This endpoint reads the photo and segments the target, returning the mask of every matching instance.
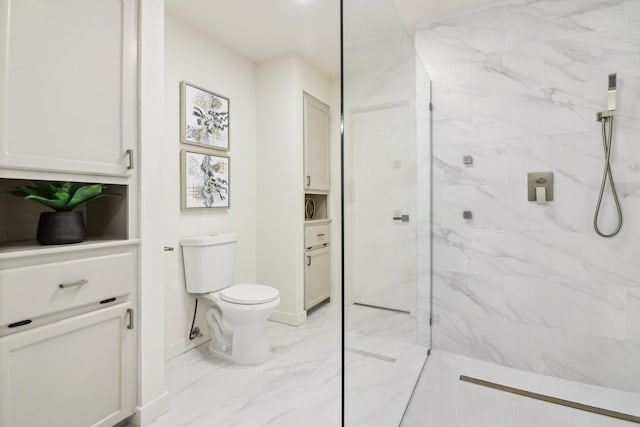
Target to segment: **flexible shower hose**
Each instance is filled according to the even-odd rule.
[[[612,176],[610,160],[612,148],[613,124],[613,115],[607,119],[609,119],[609,126],[608,139],[606,128],[607,118],[601,118],[602,128],[602,133],[603,145],[605,156],[605,163],[601,186],[593,221],[594,229],[599,236],[608,238],[616,235],[620,230],[622,226],[622,213],[620,204],[616,190],[614,181]],[[598,217],[605,189],[607,177],[608,177],[617,212],[618,222],[616,229],[611,233],[607,234],[600,231],[598,225]]]

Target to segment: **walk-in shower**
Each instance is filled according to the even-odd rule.
[[[602,141],[605,161],[601,185],[594,215],[593,224],[596,233],[602,237],[614,237],[621,229],[623,220],[621,207],[611,169],[611,155],[613,144],[613,139],[614,117],[616,108],[617,74],[610,74],[608,77],[608,110],[597,113],[597,121],[601,122],[602,132]],[[605,191],[607,179],[608,178],[611,191],[617,213],[617,225],[613,232],[607,233],[600,230],[598,223],[599,214]]]
[[[344,234],[345,371],[344,411],[346,426],[416,426],[465,425],[487,427],[558,425],[608,426],[640,419],[640,265],[637,261],[640,235],[640,208],[640,13],[636,0],[580,1],[511,0],[491,2],[439,2],[459,7],[455,12],[438,10],[409,24],[401,11],[402,0],[343,0]],[[528,174],[531,170],[553,173],[553,192],[529,201]],[[427,358],[421,373],[408,355]],[[522,396],[540,398],[571,407],[548,405]],[[404,417],[401,411],[419,377]],[[490,386],[513,393],[497,393],[479,385]],[[626,216],[622,233],[622,207]]]

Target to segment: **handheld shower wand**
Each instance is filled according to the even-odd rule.
[[[616,97],[617,77],[615,73],[608,76],[608,111],[613,112],[616,108]]]
[[[602,237],[613,237],[619,232],[622,226],[622,213],[621,208],[612,174],[610,161],[612,148],[613,126],[613,122],[616,106],[616,98],[617,82],[616,73],[608,75],[608,111],[597,112],[597,121],[602,122],[602,138],[605,157],[604,170],[600,190],[593,221],[593,225],[596,233]],[[613,232],[607,234],[600,231],[598,225],[598,218],[606,184],[607,176],[609,179],[610,186],[617,212],[618,221],[617,226]],[[607,133],[607,122],[608,124],[608,136]]]

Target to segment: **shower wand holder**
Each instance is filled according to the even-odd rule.
[[[597,115],[596,120],[599,122],[603,122],[601,121],[608,119],[606,118],[613,117],[615,114],[615,110],[610,110],[606,111],[598,112]]]

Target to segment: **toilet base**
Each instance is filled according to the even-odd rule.
[[[279,303],[279,299],[258,306],[231,304],[222,301],[214,294],[209,298],[212,304],[207,313],[207,320],[212,332],[212,338],[209,348],[211,352],[231,362],[243,365],[256,365],[264,363],[269,360],[271,352],[267,324],[267,317]]]
[[[232,346],[227,346],[216,341],[215,335],[211,340],[209,346],[210,352],[234,363],[244,365],[256,365],[264,363],[269,360],[271,352],[267,333],[266,322],[264,324],[243,326],[236,328],[232,334]]]

